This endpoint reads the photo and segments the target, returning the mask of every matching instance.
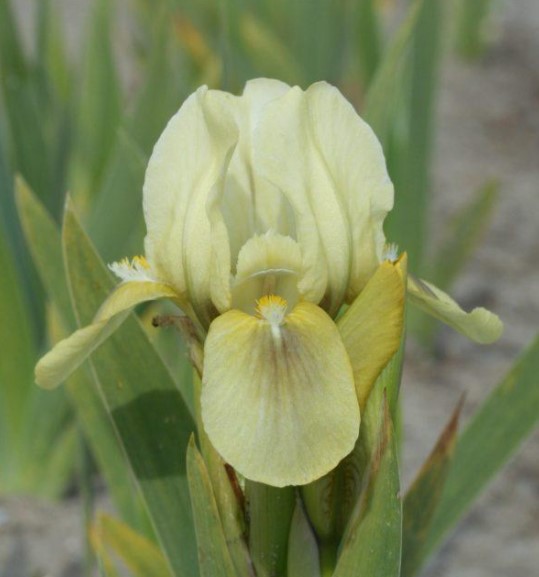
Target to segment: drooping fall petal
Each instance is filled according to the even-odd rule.
[[[143,302],[163,298],[170,298],[177,301],[177,294],[170,286],[150,281],[134,281],[121,284],[111,294],[103,304],[96,315],[93,323],[76,331],[60,342],[39,361],[35,370],[35,377],[37,384],[45,388],[52,388],[58,385],[83,363],[86,358],[118,328],[127,317],[134,306]]]
[[[247,478],[275,486],[298,485],[312,481],[330,470],[351,451],[358,436],[360,416],[350,363],[335,324],[325,312],[311,303],[301,301],[284,319],[281,325],[232,309],[212,322],[205,345],[205,360],[201,401],[203,422],[210,439],[222,457]]]

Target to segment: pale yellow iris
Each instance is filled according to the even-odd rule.
[[[203,87],[190,96],[170,122],[157,143],[147,168],[143,197],[146,225],[145,256],[112,264],[109,268],[123,281],[99,310],[94,322],[58,344],[36,367],[36,381],[47,388],[57,385],[114,331],[136,304],[149,300],[168,297],[191,319],[204,346],[201,402],[202,420],[209,437],[222,457],[248,478],[278,486],[307,483],[328,472],[351,451],[359,433],[360,414],[376,377],[397,349],[401,339],[405,286],[405,260],[393,249],[387,250],[382,225],[393,204],[393,189],[378,140],[338,91],[325,83],[314,84],[305,91],[274,80],[260,79],[248,83],[241,97]],[[412,301],[481,343],[498,338],[502,327],[497,317],[481,308],[465,314],[445,293],[418,280],[408,283]],[[336,315],[346,303],[347,311],[335,322]]]

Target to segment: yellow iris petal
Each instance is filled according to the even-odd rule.
[[[408,280],[408,293],[411,303],[473,340],[481,344],[488,344],[497,340],[503,332],[503,325],[498,316],[481,307],[476,308],[468,313],[461,309],[459,305],[447,294],[430,283],[410,276]]]
[[[173,299],[177,298],[176,292],[167,285],[149,281],[131,281],[119,285],[111,294],[100,308],[92,324],[76,331],[68,337],[61,341],[38,362],[35,371],[35,377],[37,384],[45,388],[52,388],[58,385],[77,369],[96,348],[114,332],[127,317],[131,309],[138,304],[147,301],[167,297]]]
[[[352,365],[359,404],[363,408],[376,378],[398,349],[401,341],[403,326],[405,291],[402,268],[406,265],[402,260],[398,263],[383,262],[357,298],[338,322],[338,328]]]
[[[281,324],[232,310],[214,320],[210,328],[206,342],[202,395],[202,418],[207,434],[219,453],[245,477],[274,486],[299,485],[313,481],[333,468],[351,451],[358,436],[360,417],[350,364],[335,324],[326,313],[312,303],[301,302],[283,319]]]

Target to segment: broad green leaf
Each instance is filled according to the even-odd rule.
[[[400,573],[402,528],[402,505],[399,493],[400,488],[396,446],[393,427],[385,399],[382,403],[382,415],[377,444],[373,453],[365,488],[353,512],[346,532],[342,540],[340,554],[332,577],[398,577]],[[378,412],[380,404],[369,401],[366,409]]]
[[[459,417],[462,407],[462,402],[460,402],[434,448],[426,461],[423,465],[413,483],[405,495],[403,507],[403,543],[401,577],[414,577],[422,563],[426,541],[435,510],[439,503],[454,452]]]
[[[137,505],[137,499],[128,467],[105,409],[94,385],[94,379],[89,371],[79,370],[68,382],[66,388],[71,401],[74,405],[90,445],[111,492],[114,502],[125,519],[140,528],[145,526],[145,518]],[[61,239],[60,233],[56,225],[20,177],[17,182],[17,202],[21,221],[28,245],[40,277],[54,308],[51,316],[53,332],[57,339],[66,336],[67,330],[73,330],[76,326],[69,295],[62,256]],[[63,396],[63,390],[51,392],[36,388],[33,402],[28,414],[29,422],[27,430],[33,446],[37,444],[32,432],[36,430],[36,419],[44,420],[52,425],[51,412],[48,411],[49,406],[55,404],[58,396]]]
[[[537,423],[539,418],[539,336],[481,406],[458,439],[454,457],[441,500],[433,521],[426,547],[427,552],[432,552],[444,537],[469,509],[474,499],[506,462]]]
[[[131,317],[103,346],[94,353],[91,362],[92,372],[97,376],[101,394],[141,491],[161,545],[174,574],[178,577],[197,574],[197,564],[195,556],[195,538],[187,487],[185,453],[189,437],[196,427],[181,395],[161,359],[153,347],[140,323]],[[114,286],[111,276],[80,226],[71,208],[67,206],[64,219],[63,240],[64,254],[70,289],[79,322],[84,325],[90,323],[99,307]]]
[[[192,437],[187,449],[187,471],[193,514],[196,530],[200,573],[201,577],[237,577],[228,551],[226,538],[224,533],[207,469]]]
[[[133,531],[129,526],[107,514],[101,513],[97,519],[93,529],[100,544],[100,550],[104,547],[115,552],[130,570],[133,577],[165,577],[170,576],[168,565],[161,551],[153,542]]]

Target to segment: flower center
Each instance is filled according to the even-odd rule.
[[[287,301],[278,295],[270,294],[262,297],[256,301],[256,315],[266,320],[274,327],[278,327],[282,324],[287,311],[288,305]]]

